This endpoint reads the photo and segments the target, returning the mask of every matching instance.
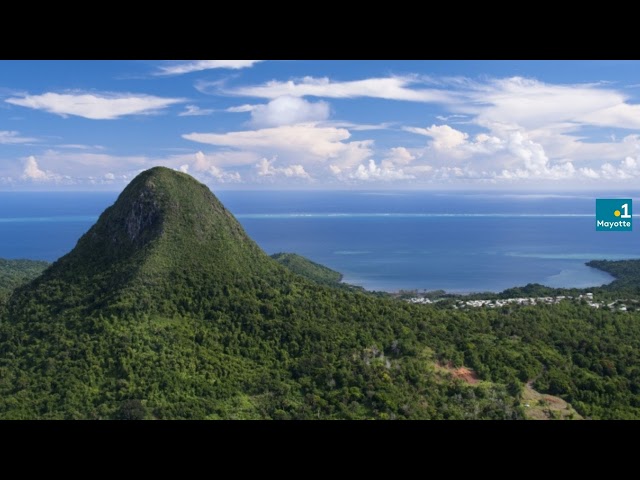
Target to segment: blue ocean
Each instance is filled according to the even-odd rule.
[[[587,260],[640,258],[639,224],[634,232],[595,232],[595,195],[543,195],[464,193],[304,191],[220,191],[216,194],[242,224],[250,236],[268,253],[295,252],[343,273],[346,282],[381,291],[444,289],[449,292],[498,291],[535,282],[554,287],[588,287],[610,282],[613,277],[584,265]],[[60,192],[52,193],[0,192],[0,257],[54,260],[71,250],[81,235],[94,223],[101,212],[115,201],[118,193]]]

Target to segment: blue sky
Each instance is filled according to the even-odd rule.
[[[0,61],[0,190],[122,189],[138,172],[159,164],[187,172],[216,189],[524,189],[528,190],[627,189],[637,185],[640,178],[640,61],[295,61],[199,60],[191,61]]]

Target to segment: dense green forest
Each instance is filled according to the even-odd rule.
[[[299,255],[291,253],[277,253],[271,256],[276,261],[295,273],[320,284],[332,286],[339,286],[342,279],[342,274]]]
[[[139,175],[78,243],[77,247],[29,284],[18,287],[0,311],[0,418],[218,419],[223,418],[304,419],[520,419],[527,414],[521,397],[524,384],[531,381],[536,390],[562,397],[587,418],[640,418],[640,313],[595,309],[580,301],[530,307],[511,305],[495,309],[454,310],[443,304],[417,305],[331,285],[332,272],[295,259],[314,280],[293,272],[262,252],[208,188],[185,174],[156,167]],[[454,373],[463,366],[474,371],[479,381],[469,382]],[[639,272],[619,264],[619,280]]]
[[[342,274],[323,265],[321,265],[295,253],[277,253],[270,256],[272,258],[292,272],[305,278],[317,284],[355,291],[365,292],[364,288],[358,286],[347,284],[342,282],[343,275]],[[380,296],[386,296],[385,292],[369,292],[370,294]]]
[[[46,269],[49,264],[43,261],[25,260],[9,260],[0,258],[0,299],[5,297],[17,287],[32,280],[42,273]]]
[[[617,295],[623,294],[636,295],[640,295],[640,260],[609,261],[605,260],[596,260],[587,263],[588,266],[602,270],[612,275],[616,279],[608,285],[601,286],[598,290],[604,292],[611,292]]]

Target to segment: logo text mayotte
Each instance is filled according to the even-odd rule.
[[[596,199],[596,231],[632,231],[632,199]]]

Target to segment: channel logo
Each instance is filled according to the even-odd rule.
[[[596,231],[632,231],[632,199],[596,199]]]

